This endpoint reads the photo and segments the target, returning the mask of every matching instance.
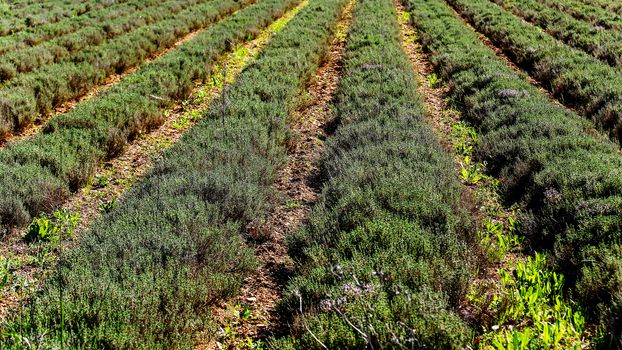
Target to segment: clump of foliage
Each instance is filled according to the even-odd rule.
[[[548,270],[545,255],[537,254],[533,257],[528,257],[526,261],[517,262],[512,271],[500,270],[500,289],[488,305],[483,305],[491,314],[495,315],[494,324],[489,332],[477,339],[478,346],[483,349],[514,349],[518,350],[539,349],[581,349],[586,345],[584,337],[586,329],[586,325],[582,310],[572,303],[564,300],[563,291],[564,280],[563,276]],[[476,301],[478,291],[475,288],[469,298]],[[489,302],[485,299],[480,301]]]
[[[521,234],[525,236],[529,246],[546,254],[550,266],[566,277],[565,289],[571,299],[579,301],[591,322],[606,325],[609,341],[618,343],[622,336],[622,203],[622,162],[618,146],[593,130],[593,125],[582,118],[550,102],[547,98],[498,59],[454,14],[441,0],[408,0],[415,15],[413,19],[421,34],[421,41],[430,52],[430,57],[445,81],[452,85],[451,96],[464,113],[465,119],[477,129],[478,142],[473,155],[479,161],[486,161],[488,173],[500,179],[499,189],[506,203],[518,203],[527,210],[521,218]],[[475,0],[468,3],[458,0],[450,0],[475,18],[491,11],[496,5]],[[507,20],[507,14],[500,13],[481,26],[500,28],[496,23]],[[502,27],[509,33],[521,24]]]
[[[36,243],[45,242],[53,245],[57,245],[63,237],[71,236],[71,235],[77,227],[79,223],[79,213],[72,213],[64,208],[54,212],[51,218],[48,218],[46,214],[43,212],[39,218],[34,218],[33,222],[28,227],[25,234],[23,236],[24,240],[30,243]]]
[[[417,94],[414,72],[402,48],[396,12],[392,0],[357,1],[344,58],[344,74],[336,93],[335,109],[337,120],[337,131],[327,140],[326,149],[320,163],[324,182],[321,196],[310,215],[308,224],[290,239],[290,253],[297,263],[297,275],[287,286],[281,309],[288,323],[293,325],[290,336],[272,340],[271,347],[277,349],[443,348],[460,350],[469,341],[472,331],[459,315],[458,308],[466,292],[469,279],[473,277],[472,260],[466,253],[471,227],[460,208],[461,185],[454,174],[451,157],[438,143],[424,116],[423,107]]]
[[[345,1],[319,0],[310,3],[275,36],[256,60],[242,72],[235,83],[206,112],[206,117],[184,135],[179,142],[167,150],[151,172],[125,196],[123,202],[93,225],[92,229],[81,237],[77,247],[61,257],[55,278],[50,279],[26,309],[14,315],[0,328],[0,339],[5,349],[20,348],[26,340],[43,348],[113,348],[132,349],[193,348],[199,333],[212,328],[209,311],[216,302],[237,292],[244,278],[256,265],[253,251],[245,244],[242,233],[251,221],[264,220],[269,216],[274,197],[273,182],[285,158],[288,116],[295,108],[295,99],[319,65]],[[299,2],[294,0],[266,0],[239,12],[223,22],[218,40],[224,36],[245,39],[248,28],[263,28]],[[218,44],[206,39],[193,48],[202,54],[211,47],[198,45]],[[223,109],[223,101],[231,102]]]
[[[612,67],[582,51],[568,47],[538,28],[531,25],[487,0],[447,0],[479,30],[486,35],[520,65],[527,70],[538,80],[544,82],[559,99],[572,105],[579,113],[592,119],[597,126],[608,132],[618,143],[622,142],[622,78],[617,67]],[[613,44],[619,40],[611,40]]]
[[[86,185],[97,169],[97,164],[106,159],[114,157],[123,151],[128,141],[161,124],[163,120],[163,110],[171,107],[175,100],[186,97],[196,81],[208,77],[209,71],[203,67],[212,63],[233,44],[243,41],[247,35],[268,22],[265,16],[256,19],[236,22],[225,21],[217,23],[169,53],[146,65],[102,94],[79,105],[69,113],[58,116],[48,123],[42,133],[22,142],[12,144],[0,151],[0,181],[3,185],[0,189],[0,224],[4,226],[25,225],[31,220],[31,216],[58,206],[72,192]],[[202,18],[181,25],[174,20],[169,24],[174,28],[189,28],[216,21],[225,15],[247,5],[251,0],[236,2],[220,0],[201,4],[201,10],[191,15]],[[167,29],[165,35],[159,30],[154,30],[143,40],[174,41],[175,31]],[[29,95],[18,89],[10,92],[11,96],[25,100],[15,108],[27,110],[33,101],[28,99]],[[119,51],[132,52],[129,48],[146,43],[142,40],[131,42],[119,42]],[[92,70],[75,66],[69,70],[80,76],[88,76]],[[51,74],[52,78],[64,82],[63,75]],[[0,91],[0,113],[6,105],[2,105],[3,95]],[[36,100],[45,99],[45,94],[38,94]],[[19,113],[20,118],[27,117],[28,113]],[[56,94],[64,89],[52,89]]]

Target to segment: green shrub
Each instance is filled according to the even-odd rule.
[[[129,191],[116,208],[93,224],[92,229],[81,237],[77,247],[63,256],[57,270],[28,306],[14,315],[0,330],[0,338],[5,348],[19,348],[26,337],[31,343],[41,338],[42,347],[149,349],[192,348],[201,332],[215,330],[208,311],[214,304],[237,293],[245,276],[256,267],[255,256],[240,234],[251,221],[268,219],[274,200],[273,184],[286,153],[285,133],[287,117],[295,108],[295,99],[320,62],[345,1],[319,0],[310,3],[280,32],[274,36],[254,63],[246,68],[224,96],[230,103],[226,111],[222,111],[222,101],[216,101],[206,112],[207,116],[185,134],[180,141],[165,152],[162,158],[138,185]],[[216,36],[218,44],[223,34],[233,32],[243,41],[248,27],[261,28],[298,2],[293,0],[267,0],[240,11],[226,22],[226,32]],[[198,54],[205,52],[206,47],[197,44],[191,48]],[[273,75],[277,66],[281,74]]]
[[[622,239],[622,183],[621,179],[622,159],[619,155],[619,147],[596,132],[592,124],[563,108],[556,105],[498,59],[494,53],[482,44],[476,34],[467,28],[442,1],[410,0],[414,22],[421,34],[421,41],[430,53],[430,58],[452,88],[450,95],[464,114],[465,119],[476,128],[479,138],[474,154],[478,161],[487,161],[489,173],[500,179],[500,189],[507,204],[519,203],[528,211],[521,219],[521,231],[528,239],[527,243],[535,250],[547,253],[550,264],[567,278],[567,292],[571,299],[581,302],[593,322],[601,322],[608,327],[609,337],[619,345],[622,329],[619,316],[622,312],[619,275],[621,266],[611,262]],[[460,7],[474,7],[469,11],[474,15],[487,13],[494,5],[477,0],[468,3],[460,1]],[[508,17],[504,15],[485,25],[492,27],[499,21],[505,21]],[[505,30],[512,31],[515,26],[507,26]],[[522,40],[530,40],[526,34]]]
[[[460,208],[461,187],[455,176],[451,158],[438,143],[424,116],[424,109],[417,94],[414,72],[402,48],[394,4],[390,0],[374,1],[357,1],[344,58],[344,73],[335,96],[336,132],[328,138],[320,166],[323,183],[321,197],[310,214],[308,224],[290,238],[289,251],[296,262],[297,274],[288,284],[280,308],[284,321],[292,325],[291,336],[271,341],[272,348],[323,349],[320,343],[331,349],[386,348],[434,348],[453,349],[464,348],[473,333],[459,315],[458,308],[465,295],[468,280],[472,276],[473,259],[465,254],[471,227]]]
[[[28,228],[27,233],[23,236],[26,241],[31,242],[38,242],[42,241],[47,242],[54,243],[59,241],[60,237],[59,238],[60,229],[49,220],[45,214],[42,214],[40,218],[35,218]]]
[[[50,219],[44,213],[38,218],[34,218],[32,223],[28,227],[26,232],[23,236],[24,240],[30,243],[48,242],[56,246],[64,236],[70,236],[77,227],[79,219],[79,213],[73,214],[64,209],[56,211]]]
[[[612,67],[582,51],[564,45],[540,29],[531,25],[487,0],[447,0],[454,6],[479,30],[487,36],[521,66],[537,79],[545,84],[553,94],[576,109],[581,114],[592,119],[597,126],[609,133],[611,137],[619,143],[622,142],[621,106],[622,100],[622,79],[616,67]],[[610,43],[615,44],[619,40],[611,39]]]

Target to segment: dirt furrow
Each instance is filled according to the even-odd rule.
[[[287,279],[292,272],[293,264],[287,252],[286,241],[287,234],[301,227],[320,192],[319,185],[314,182],[318,173],[317,162],[323,148],[324,141],[328,134],[328,126],[334,119],[331,109],[331,104],[342,70],[342,56],[345,50],[347,32],[351,23],[354,1],[351,1],[345,9],[325,60],[301,97],[302,104],[297,111],[290,116],[293,141],[289,146],[289,158],[287,163],[280,171],[275,187],[283,197],[282,204],[275,209],[268,221],[260,227],[250,227],[248,241],[255,249],[260,266],[254,274],[246,278],[240,295],[236,298],[220,305],[213,311],[221,325],[221,338],[201,348],[213,349],[224,348],[239,348],[250,340],[256,345],[270,335],[279,333],[284,325],[280,324],[275,308],[282,295],[283,289]]]

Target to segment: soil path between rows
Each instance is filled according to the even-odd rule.
[[[287,235],[299,228],[305,221],[320,193],[320,186],[317,182],[318,168],[317,164],[324,146],[324,141],[329,135],[330,124],[334,121],[331,105],[342,71],[342,57],[345,50],[347,34],[351,22],[354,1],[350,1],[343,12],[329,49],[320,67],[302,95],[306,102],[290,117],[290,128],[294,135],[293,141],[289,146],[289,157],[287,163],[279,172],[275,188],[282,197],[281,204],[276,207],[268,221],[260,227],[250,228],[249,244],[255,248],[257,260],[261,263],[258,269],[244,280],[241,294],[235,299],[224,302],[212,311],[222,328],[233,325],[236,341],[233,341],[221,330],[221,339],[199,347],[201,349],[235,349],[244,345],[249,338],[256,344],[270,336],[282,333],[285,327],[276,311],[276,306],[281,298],[285,285],[293,270],[293,263],[287,252]],[[242,321],[236,314],[244,304],[253,315],[249,318]],[[259,243],[253,236],[262,237],[266,240]]]

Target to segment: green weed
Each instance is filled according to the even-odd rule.
[[[172,123],[172,126],[177,129],[186,129],[194,123],[198,121],[203,118],[203,113],[199,110],[191,110],[183,114],[177,119]]]
[[[454,124],[451,126],[452,131],[450,137],[454,141],[455,145],[455,150],[458,155],[467,156],[472,155],[473,149],[477,142],[477,135],[476,130],[465,122],[461,121]]]
[[[111,212],[117,205],[117,199],[115,198],[112,199],[107,201],[103,201],[99,203],[99,209],[101,213],[106,214]]]
[[[428,82],[430,87],[437,87],[440,82],[440,80],[436,74],[437,73],[431,73],[431,74],[427,76]],[[406,13],[408,13],[407,11]]]
[[[470,156],[465,156],[461,163],[460,177],[463,182],[467,184],[476,184],[480,182],[480,180],[487,178],[485,174],[485,168],[486,168],[484,163],[473,163]]]
[[[109,182],[108,175],[106,174],[101,174],[103,175],[96,176],[94,180],[93,186],[97,188],[102,188],[108,186]]]
[[[537,254],[533,257],[528,257],[527,261],[517,263],[513,271],[500,270],[502,291],[493,298],[490,308],[496,314],[495,325],[491,332],[487,332],[479,341],[479,347],[483,349],[519,349],[523,350],[534,349],[582,349],[584,344],[584,333],[586,329],[585,319],[582,311],[574,303],[565,301],[563,294],[564,279],[562,275],[549,271],[544,255]]]
[[[79,222],[79,213],[72,213],[63,208],[54,212],[51,218],[48,218],[46,214],[42,213],[40,217],[34,219],[32,223],[28,226],[26,233],[23,236],[24,240],[30,243],[47,242],[54,245],[58,244],[61,239],[72,235]]]
[[[26,234],[23,235],[24,240],[31,243],[44,242],[57,243],[60,238],[60,228],[54,224],[51,220],[49,220],[45,214],[42,214],[40,218],[35,218],[28,228]]]

